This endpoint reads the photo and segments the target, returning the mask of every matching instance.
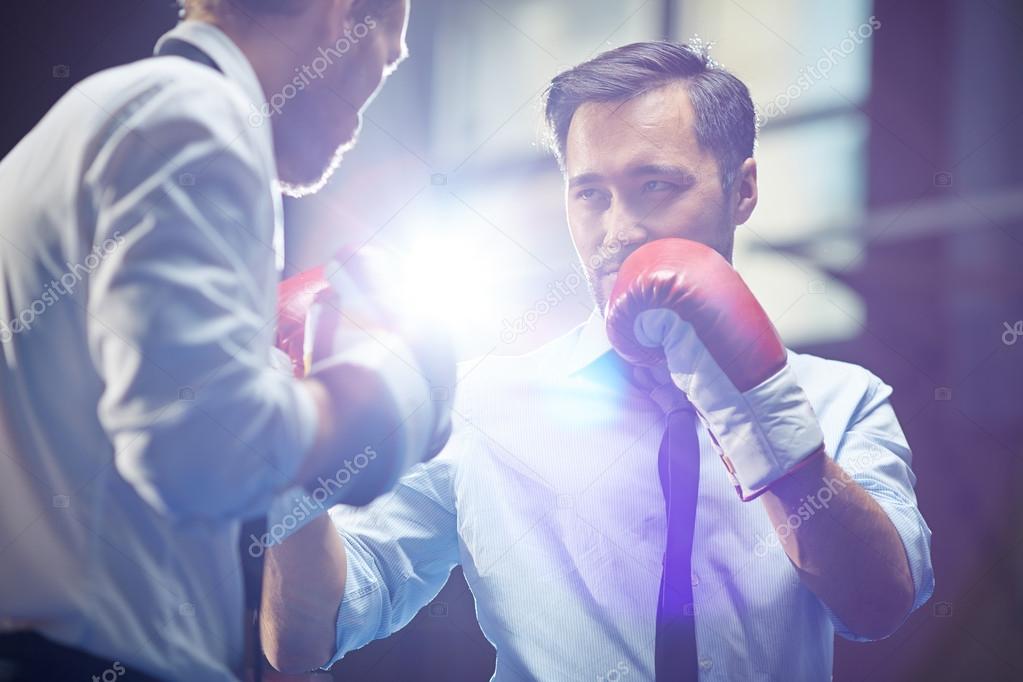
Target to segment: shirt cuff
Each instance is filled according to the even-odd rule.
[[[891,492],[868,479],[853,479],[871,495],[883,509],[895,527],[902,541],[909,565],[915,593],[914,602],[906,618],[929,600],[933,593],[935,584],[933,572],[930,563],[930,541],[931,533],[915,505],[896,498]],[[837,633],[845,639],[858,642],[869,642],[878,639],[860,636],[849,629],[841,621],[826,605],[821,602]]]
[[[374,557],[359,540],[339,529],[338,534],[343,540],[347,557],[347,570],[345,588],[338,612],[335,634],[335,653],[322,669],[327,670],[348,653],[365,645],[377,638],[381,630],[381,625],[389,614],[388,601],[384,596],[382,584],[378,578],[379,572]]]

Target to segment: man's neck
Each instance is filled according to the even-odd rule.
[[[216,27],[229,37],[244,55],[255,73],[266,98],[279,91],[290,79],[293,68],[291,62],[296,56],[286,48],[286,41],[274,39],[278,34],[271,18],[258,24],[253,20],[222,17],[207,11],[197,11],[189,14],[187,21],[195,21],[209,24]]]

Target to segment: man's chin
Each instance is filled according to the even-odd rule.
[[[302,174],[305,179],[298,179],[294,177],[287,177],[283,172],[279,182],[279,187],[285,196],[296,198],[305,197],[317,193],[325,186],[339,166],[345,153],[355,144],[353,140],[338,147],[326,164],[320,168],[318,176],[315,171],[308,174]]]
[[[299,198],[315,194],[325,186],[339,166],[345,154],[356,144],[361,128],[361,116],[356,116],[346,141],[335,148],[329,159],[325,160],[321,157],[316,161],[309,160],[308,157],[295,159],[293,164],[279,164],[279,186],[284,195],[295,198]]]
[[[614,282],[616,277],[599,276],[587,273],[586,282],[593,302],[600,315],[604,316]]]

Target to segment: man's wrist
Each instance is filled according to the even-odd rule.
[[[769,493],[788,508],[796,508],[806,500],[807,495],[815,492],[827,483],[825,466],[828,458],[824,445],[799,462],[786,472],[760,491],[760,494]]]
[[[752,389],[741,393],[727,385],[722,389],[723,382],[708,382],[705,377],[696,377],[695,385],[712,387],[707,393],[709,400],[699,395],[693,401],[712,435],[716,447],[741,499],[748,501],[760,496],[776,481],[803,464],[805,460],[823,447],[823,434],[811,405],[787,364],[771,377]]]

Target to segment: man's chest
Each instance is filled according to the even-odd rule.
[[[624,571],[648,574],[656,588],[666,539],[666,516],[658,469],[658,455],[665,426],[664,414],[654,404],[636,395],[613,395],[599,387],[571,385],[524,391],[501,403],[484,406],[474,417],[475,444],[459,462],[455,483],[460,538],[464,550],[483,576],[494,574],[506,566],[539,564],[545,568],[528,568],[540,579],[557,574],[564,565],[584,577]],[[721,566],[723,571],[742,566],[745,558],[764,553],[771,526],[761,502],[740,502],[703,426],[698,424],[700,469],[694,563]]]

